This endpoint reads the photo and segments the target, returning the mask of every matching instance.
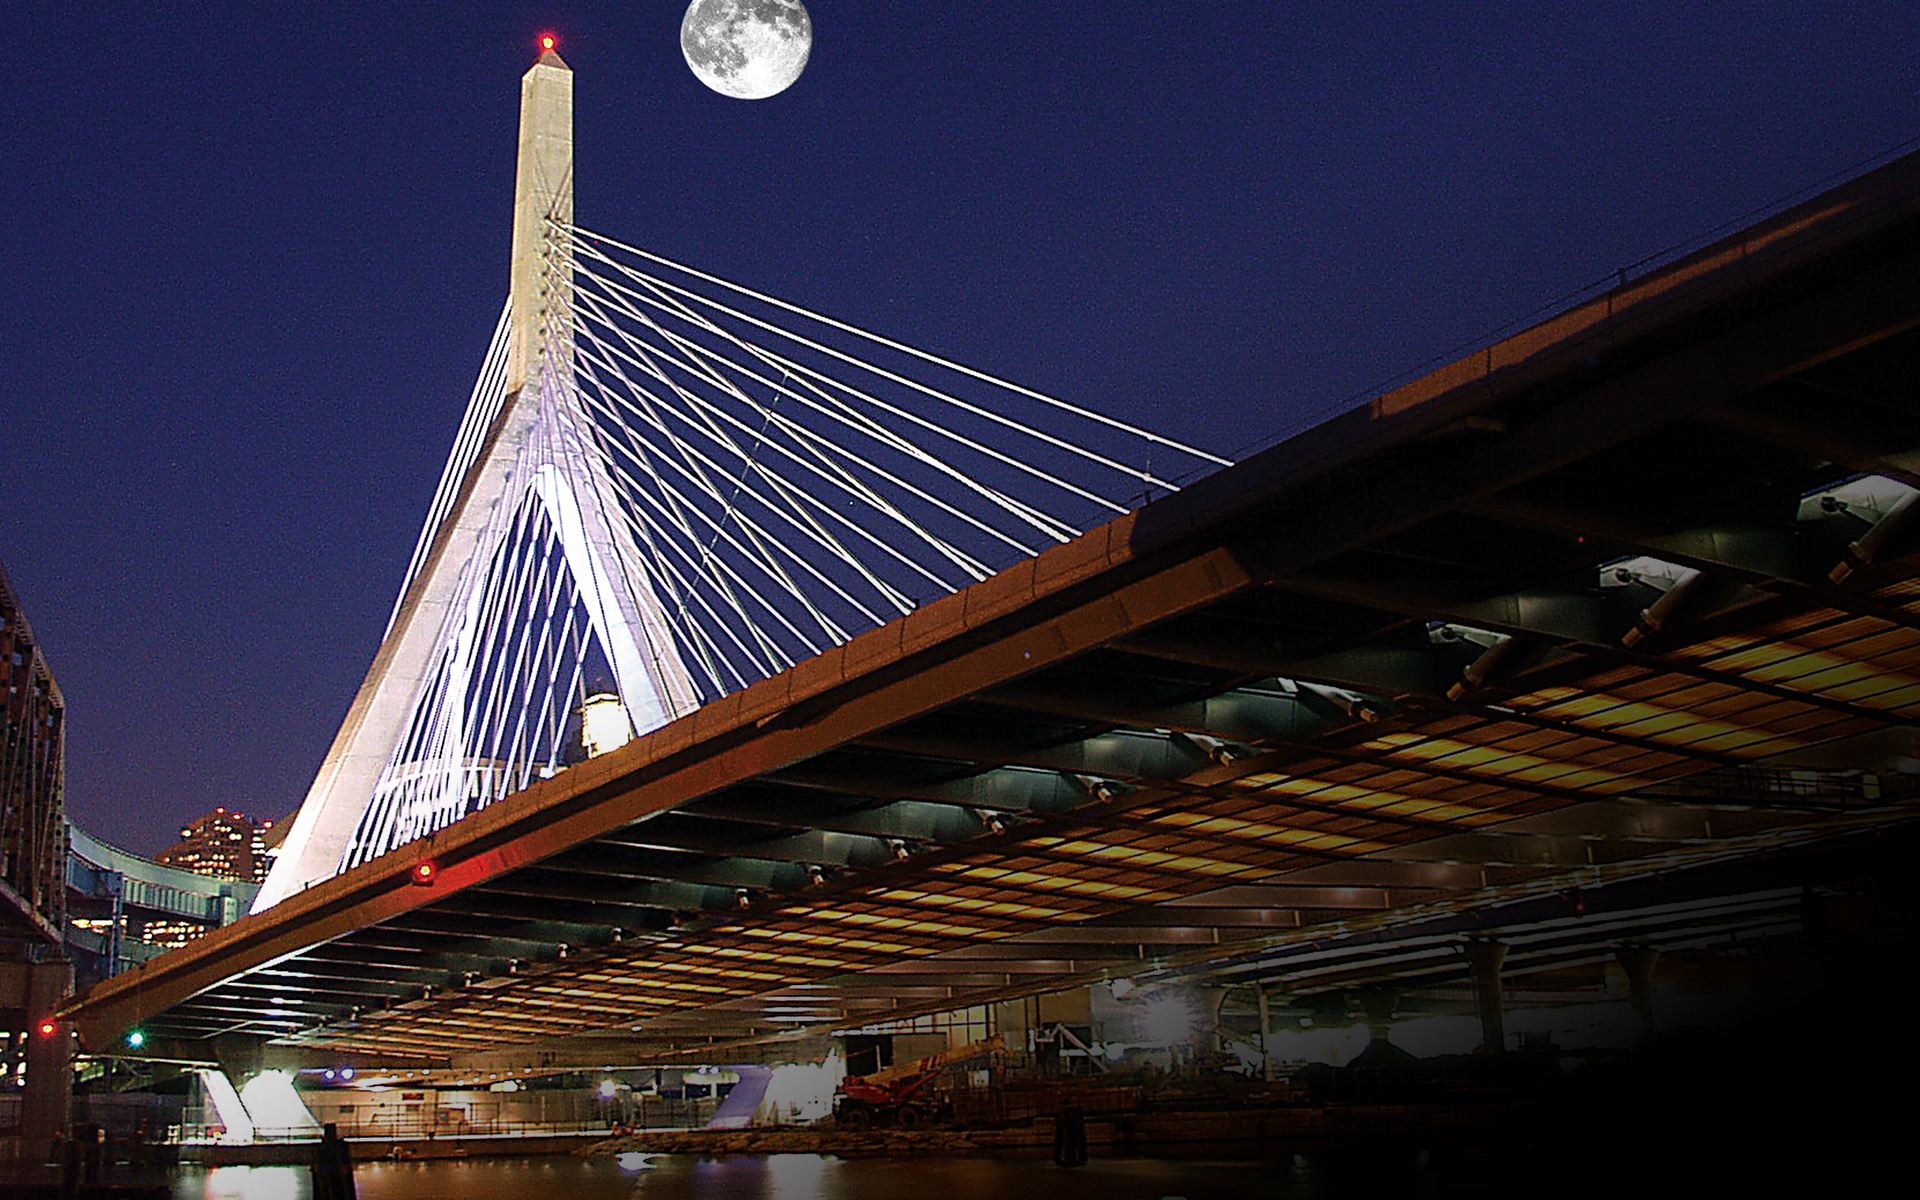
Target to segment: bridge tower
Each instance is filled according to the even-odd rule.
[[[696,708],[699,699],[626,524],[610,510],[613,489],[574,383],[574,263],[566,232],[573,220],[573,72],[545,40],[542,54],[522,78],[509,303],[484,370],[504,369],[503,398],[489,420],[470,423],[455,451],[385,637],[253,907],[259,912],[307,885],[464,816],[476,764],[464,750],[489,577],[514,531],[514,516],[532,495],[543,510],[637,734],[657,727]]]

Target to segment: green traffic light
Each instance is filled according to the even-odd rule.
[[[131,1048],[137,1049],[142,1047],[146,1039],[144,1032],[136,1029],[127,1034],[126,1039],[126,1044]]]

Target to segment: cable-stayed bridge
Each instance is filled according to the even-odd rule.
[[[251,918],[94,989],[65,1010],[95,1048],[136,1024],[177,1048],[242,1036],[380,1059],[469,1067],[534,1049],[545,1062],[691,1053],[972,1005],[1105,978],[1200,978],[1301,992],[1359,979],[1467,976],[1466,942],[1505,936],[1511,962],[1585,961],[1610,942],[1731,936],[1797,921],[1799,881],[1840,869],[1858,838],[1908,836],[1912,718],[1920,711],[1920,410],[1907,383],[1920,359],[1920,163],[1907,158],[1576,307],[1238,464],[825,319],[574,224],[570,71],[549,53],[525,77],[511,291],[382,645]],[[615,717],[605,752],[576,762],[577,724],[598,712]]]
[[[989,574],[1171,485],[1173,477],[1226,460],[726,282],[573,225],[572,73],[550,48],[524,79],[511,295],[498,323],[376,660],[256,908],[434,831],[558,769],[580,736],[573,726],[595,685],[618,700],[598,717],[642,734]]]

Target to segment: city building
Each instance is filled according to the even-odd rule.
[[[5,691],[0,693],[0,888],[8,907],[30,923],[33,915],[57,929],[62,918],[64,841],[64,700],[4,569],[0,567],[0,675],[4,675]]]
[[[71,1076],[64,1044],[45,1034],[50,1013],[72,987],[73,974],[60,942],[65,913],[64,700],[6,572],[0,567],[0,757],[0,1068],[9,1084],[21,1089],[16,1127],[31,1143],[50,1138],[63,1121]]]
[[[238,811],[223,806],[196,818],[180,830],[180,841],[154,855],[155,862],[198,874],[257,883],[264,879],[269,864],[267,846],[275,823],[271,821],[257,822]]]

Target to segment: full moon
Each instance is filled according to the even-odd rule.
[[[773,96],[790,86],[802,73],[810,53],[811,25],[808,12],[800,0],[693,0],[686,11],[681,30],[682,51],[694,75],[714,91],[737,98],[758,99]]]

